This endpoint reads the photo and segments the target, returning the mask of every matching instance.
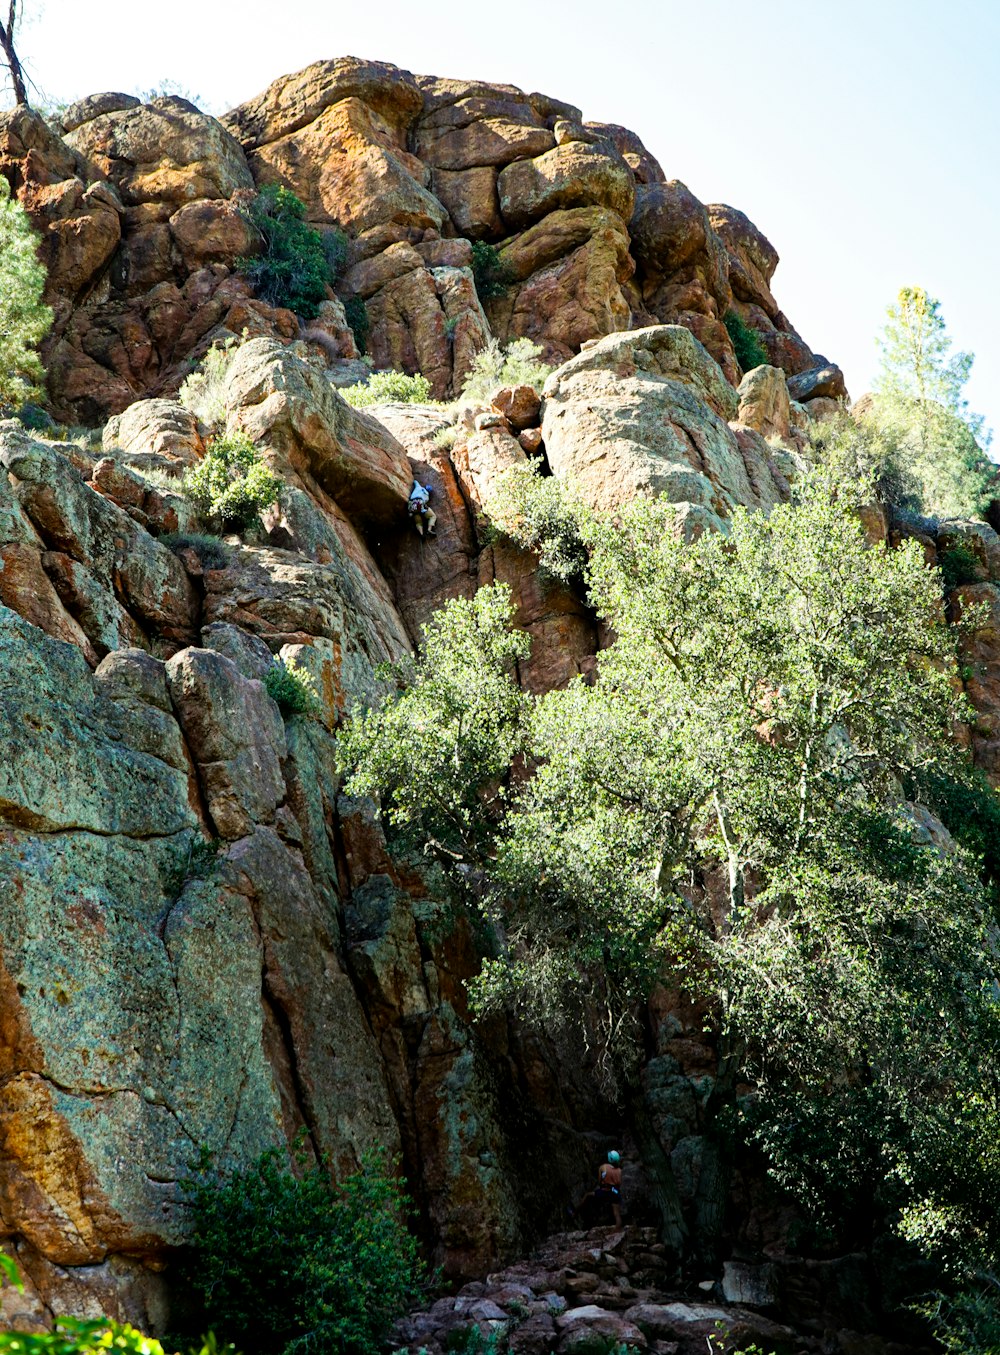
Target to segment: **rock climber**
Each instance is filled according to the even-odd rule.
[[[436,535],[436,515],[429,505],[429,501],[432,490],[430,486],[423,485],[415,479],[410,494],[408,504],[408,512],[413,517],[416,530],[422,538],[425,533],[425,526],[427,535],[432,536]]]
[[[607,1160],[598,1168],[598,1182],[595,1188],[584,1196],[575,1210],[569,1210],[571,1215],[586,1210],[589,1204],[606,1217],[605,1210],[610,1205],[615,1228],[622,1228],[621,1199],[621,1186],[622,1176],[620,1155],[615,1149],[607,1153]]]

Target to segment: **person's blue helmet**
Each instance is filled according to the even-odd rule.
[[[608,1151],[608,1160],[611,1165],[618,1165],[620,1162],[620,1154],[614,1150]]]

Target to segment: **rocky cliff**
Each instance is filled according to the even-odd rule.
[[[533,648],[520,680],[543,691],[591,668],[601,639],[581,598],[539,575],[533,557],[481,531],[498,472],[532,452],[600,509],[641,493],[669,493],[692,531],[718,526],[738,503],[764,509],[788,495],[813,420],[844,390],[839,372],[797,336],[769,289],[778,255],[739,211],[702,205],[623,128],[587,122],[573,107],[510,87],[416,77],[392,67],[346,59],[309,66],[216,122],[182,101],[98,94],[68,110],[60,136],[24,108],[0,120],[0,167],[39,228],[56,322],[47,353],[52,410],[79,423],[105,422],[102,443],[41,441],[15,420],[0,424],[0,1023],[0,1226],[30,1282],[16,1321],[103,1310],[160,1328],[166,1320],[163,1268],[186,1229],[179,1182],[199,1146],[237,1163],[301,1130],[339,1174],[373,1141],[401,1155],[434,1257],[450,1278],[476,1276],[547,1231],[586,1175],[594,1144],[621,1127],[583,1045],[529,1034],[512,1022],[472,1023],[462,983],[478,966],[477,940],[424,862],[391,859],[370,808],[340,795],[333,758],[338,721],[372,693],[374,666],[405,653],[435,606],[495,578],[509,582]],[[541,402],[468,410],[451,449],[437,436],[450,420],[436,405],[350,409],[336,392],[330,345],[300,340],[297,317],[256,300],[233,264],[253,243],[237,206],[256,183],[289,184],[321,227],[338,223],[350,233],[350,266],[318,319],[345,362],[357,357],[340,300],[366,300],[375,365],[423,371],[438,397],[454,394],[487,337],[531,336],[557,364]],[[189,503],[148,469],[177,473],[204,455],[205,429],[170,396],[194,357],[222,334],[248,332],[226,379],[226,427],[249,435],[284,486],[259,545],[230,541],[220,557],[169,542],[196,523]],[[686,1205],[697,1206],[703,1109],[712,1073],[697,1014],[661,993],[650,1010],[648,1104]],[[992,620],[969,645],[969,693],[985,715],[976,755],[996,775],[999,644]],[[261,683],[274,656],[294,658],[315,676],[322,714],[283,718]],[[948,528],[971,542],[982,579],[967,590],[1000,616],[1000,540],[987,528]],[[513,281],[502,296],[479,301],[470,265],[473,240],[494,241]],[[721,317],[733,308],[756,329],[772,361],[742,379]],[[414,535],[404,508],[412,476],[433,486],[440,530],[434,542]],[[942,543],[937,527],[872,517],[872,532],[921,533],[930,557]],[[751,1249],[767,1229],[759,1213],[744,1228]],[[514,1165],[538,1187],[511,1191]]]

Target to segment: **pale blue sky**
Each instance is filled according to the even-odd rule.
[[[939,298],[955,344],[977,354],[969,399],[1000,435],[1000,152],[1000,0],[841,0],[835,5],[804,4],[799,0],[576,0],[506,0],[357,0],[344,4],[306,0],[248,0],[239,4],[186,0],[155,6],[130,0],[24,0],[30,15],[20,42],[31,76],[49,98],[62,101],[104,89],[141,90],[172,78],[219,112],[315,59],[348,54],[391,61],[416,72],[500,80],[575,102],[589,119],[619,122],[637,131],[671,177],[682,179],[702,200],[730,202],[754,219],[782,255],[773,290],[811,347],[843,365],[852,395],[865,391],[877,366],[873,339],[888,303],[902,285],[921,285]]]

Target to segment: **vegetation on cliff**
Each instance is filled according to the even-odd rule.
[[[447,605],[426,629],[419,656],[398,669],[382,705],[351,720],[340,746],[352,793],[378,795],[388,826],[434,854],[495,928],[495,949],[474,988],[480,1008],[512,1007],[530,1019],[569,1019],[600,1004],[608,1073],[626,1084],[636,1078],[641,1004],[657,981],[677,982],[709,1007],[721,1068],[712,1098],[717,1135],[736,1124],[763,1152],[769,1171],[831,1240],[892,1228],[965,1257],[995,1247],[1000,1181],[992,1148],[1000,1117],[994,1070],[1000,1043],[988,938],[991,915],[977,860],[900,793],[930,774],[961,786],[970,776],[952,731],[969,714],[955,686],[955,638],[942,616],[940,580],[914,542],[893,550],[868,543],[856,512],[862,493],[819,475],[769,516],[736,512],[730,535],[678,541],[672,504],[637,500],[610,522],[579,512],[589,598],[616,641],[601,654],[596,680],[532,699],[512,679],[529,641],[511,626],[510,599],[501,585]],[[713,1253],[722,1200],[707,1200],[691,1243],[702,1256]],[[530,542],[547,559],[537,520],[526,518]],[[557,572],[566,551],[561,527],[555,534]],[[675,1239],[685,1231],[676,1213],[669,1222]],[[747,1078],[754,1094],[735,1095]]]
[[[15,408],[38,392],[45,374],[36,350],[52,324],[52,310],[41,301],[46,279],[45,269],[36,256],[37,239],[25,211],[18,202],[12,199],[6,179],[0,176],[0,412]]]

